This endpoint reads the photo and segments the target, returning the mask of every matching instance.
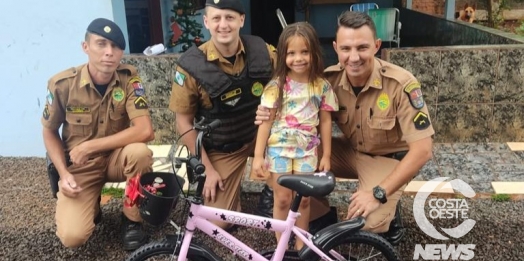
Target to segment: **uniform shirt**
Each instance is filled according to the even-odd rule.
[[[62,137],[66,151],[70,151],[75,146],[86,141],[111,135],[128,128],[131,120],[140,116],[149,116],[148,106],[144,94],[144,89],[136,70],[132,65],[120,64],[108,86],[105,94],[99,94],[94,85],[89,74],[87,63],[80,66],[63,71],[54,76],[49,80],[45,107],[41,122],[45,128],[56,129],[62,126]]]
[[[419,83],[411,73],[400,67],[376,58],[374,62],[374,69],[368,81],[359,95],[355,96],[344,70],[338,65],[328,67],[325,71],[326,77],[333,87],[339,100],[339,111],[334,114],[334,119],[341,130],[357,151],[374,155],[382,155],[399,151],[408,150],[407,144],[433,135],[434,131],[429,118],[427,107],[422,97],[421,87]]]
[[[200,105],[205,109],[209,109],[213,106],[209,95],[197,81],[183,69],[179,66],[177,66],[170,100],[169,109],[176,113],[189,114],[196,114]],[[227,59],[222,56],[211,41],[209,41],[198,47],[206,56],[208,62],[214,63],[227,74],[232,75],[240,75],[245,67],[245,50],[242,42],[240,40],[240,47],[236,55],[235,63],[231,64]],[[274,67],[276,63],[276,54],[275,49],[272,45],[267,45],[267,50]]]
[[[334,111],[338,110],[338,102],[331,86],[327,81],[321,78],[317,79],[314,84],[297,82],[287,78],[283,91],[283,96],[282,107],[273,123],[270,136],[267,145],[274,148],[283,148],[279,152],[278,156],[292,158],[297,158],[316,155],[314,148],[321,144],[317,134],[317,127],[319,123],[319,114],[320,110],[329,111]],[[277,80],[272,80],[266,87],[262,95],[261,104],[268,108],[277,108],[279,89]]]

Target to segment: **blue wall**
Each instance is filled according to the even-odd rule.
[[[47,82],[50,77],[60,71],[87,61],[86,55],[82,52],[81,45],[87,25],[94,19],[98,17],[113,18],[113,2],[105,0],[75,1],[67,0],[49,0],[45,1],[0,1],[0,10],[4,10],[0,18],[0,69],[1,89],[0,116],[3,123],[1,128],[0,143],[0,156],[45,156],[45,150],[42,139],[40,119],[45,103]],[[121,0],[115,0],[117,5]]]

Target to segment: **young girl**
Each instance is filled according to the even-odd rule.
[[[322,78],[323,70],[323,63],[321,50],[317,35],[314,29],[309,23],[299,22],[287,26],[280,36],[277,48],[277,64],[272,81],[268,83],[262,95],[261,104],[266,107],[270,108],[270,120],[264,122],[259,126],[254,157],[252,167],[255,174],[260,177],[264,177],[264,169],[269,170],[274,192],[274,207],[273,212],[274,218],[284,220],[289,210],[292,198],[292,191],[277,184],[276,180],[280,174],[310,174],[316,171],[318,162],[317,153],[317,147],[321,142],[323,154],[318,167],[320,171],[330,170],[331,139],[331,111],[338,111],[338,101],[329,83]],[[297,222],[298,227],[307,230],[309,221],[309,198],[304,197],[299,208],[301,215]],[[303,242],[297,239],[295,247],[299,249],[303,246]],[[317,134],[317,125],[320,125],[320,140]],[[280,238],[280,233],[276,233],[277,242]]]

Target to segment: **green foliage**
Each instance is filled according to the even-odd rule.
[[[500,202],[506,202],[510,200],[511,199],[509,195],[507,194],[493,194],[491,197],[493,201]]]
[[[179,0],[174,2],[173,9],[172,7],[171,11],[174,15],[170,18],[172,23],[176,23],[182,32],[181,36],[174,43],[174,39],[170,38],[169,41],[168,46],[173,47],[180,45],[182,46],[182,51],[186,50],[194,44],[199,45],[202,43],[203,34],[201,32],[203,26],[195,20],[195,16],[200,15],[200,13],[196,13],[193,4],[194,4],[192,0]]]
[[[118,188],[103,188],[102,191],[102,195],[107,195],[111,196],[115,198],[123,198],[124,194],[124,189]]]
[[[520,26],[516,28],[515,29],[515,33],[521,36],[524,36],[524,21],[520,21]]]
[[[500,0],[498,9],[494,10],[494,11],[492,14],[492,18],[493,24],[495,29],[496,28],[502,27],[502,26],[504,23],[503,11],[505,10],[509,10],[509,6],[507,2],[507,0]]]

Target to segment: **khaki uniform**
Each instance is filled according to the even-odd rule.
[[[325,71],[325,76],[335,89],[339,102],[339,111],[333,113],[333,119],[344,134],[344,138],[337,138],[332,143],[332,170],[338,177],[349,178],[358,178],[360,184],[359,189],[370,191],[392,172],[399,161],[391,157],[392,153],[408,150],[408,143],[432,136],[435,132],[430,122],[428,111],[420,90],[420,85],[414,76],[405,69],[379,59],[375,59],[373,71],[366,85],[356,97],[347,78],[345,70],[338,65],[328,67]],[[394,217],[396,205],[403,191],[403,187],[399,191],[388,197],[388,201],[367,217],[365,229],[378,233],[387,231],[389,224]]]
[[[144,90],[136,70],[133,66],[122,64],[118,67],[111,82],[108,86],[105,94],[99,94],[90,77],[87,64],[66,70],[52,77],[48,83],[48,91],[46,103],[41,121],[44,127],[51,129],[59,129],[62,125],[62,137],[66,157],[73,148],[83,142],[112,135],[128,128],[132,119],[142,116],[149,116],[148,106],[144,96]],[[75,181],[84,190],[75,198],[68,198],[58,191],[57,198],[56,215],[57,235],[65,246],[78,246],[86,242],[95,228],[93,221],[99,210],[99,204],[98,200],[103,186],[106,182],[120,182],[125,181],[138,173],[152,172],[152,151],[143,143],[134,143],[112,151],[102,152],[92,156],[84,166],[72,165],[68,167],[69,172],[75,176]],[[132,208],[124,208],[124,213],[131,221],[141,221],[136,205]]]
[[[217,190],[215,203],[205,202],[205,205],[230,210],[240,210],[240,185],[245,169],[248,157],[253,154],[255,140],[251,143],[245,145],[237,151],[230,153],[226,153],[214,150],[206,151],[209,158],[214,167],[220,175],[223,181],[225,191]],[[176,69],[178,77],[173,84],[169,107],[174,113],[189,114],[196,114],[200,107],[207,109],[212,108],[212,102],[209,95],[193,76],[189,75],[188,72],[178,66]],[[246,65],[246,54],[244,46],[241,41],[234,65],[222,56],[210,40],[198,47],[206,56],[209,63],[215,64],[225,73],[231,75],[240,75]],[[274,69],[276,62],[276,53],[274,47],[266,44],[269,55]]]

